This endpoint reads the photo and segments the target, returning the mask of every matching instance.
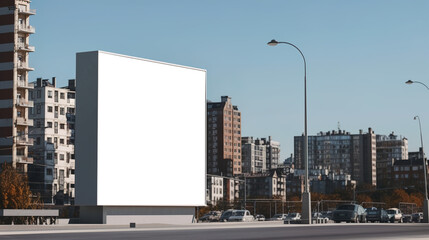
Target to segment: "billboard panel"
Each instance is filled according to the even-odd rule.
[[[89,74],[97,77],[92,81],[97,82],[97,95],[87,98],[97,102],[96,116],[97,120],[96,147],[96,190],[96,201],[98,206],[199,206],[205,204],[206,112],[206,71],[198,69],[99,51],[88,54],[97,53],[96,73]],[[82,93],[77,95],[78,107],[77,106],[76,141],[84,137],[86,133],[78,130],[80,123],[90,116],[79,116],[79,107],[85,104],[85,97]],[[88,161],[93,159],[83,159],[84,152],[79,154],[79,144],[77,144],[76,163],[76,177],[78,182],[80,171],[88,182],[90,173],[78,168],[80,159]],[[79,87],[81,76],[92,69],[86,64],[79,64],[79,58],[84,58],[86,53],[78,54],[77,67],[85,65],[77,76],[77,83]],[[85,90],[78,87],[77,92],[82,91],[91,94],[90,86]],[[85,187],[82,181],[76,187]],[[76,198],[79,199],[77,188]]]

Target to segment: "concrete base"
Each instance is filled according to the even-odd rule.
[[[423,202],[423,218],[422,222],[425,223],[429,223],[429,200],[424,199]]]
[[[302,195],[302,211],[301,222],[304,224],[311,224],[311,196],[310,192],[304,192]]]
[[[79,223],[105,224],[112,225],[129,225],[130,223],[143,224],[152,224],[156,223],[169,224],[189,224],[193,222],[195,218],[194,219],[195,207],[154,207],[132,206],[80,206],[80,216]]]

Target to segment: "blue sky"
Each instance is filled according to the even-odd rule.
[[[29,40],[37,49],[30,57],[30,64],[37,69],[30,74],[30,79],[57,77],[60,85],[65,85],[67,79],[75,78],[75,52],[101,50],[207,69],[207,95],[209,100],[218,101],[222,95],[231,96],[234,105],[238,106],[242,113],[242,136],[266,137],[270,135],[282,143],[282,159],[293,153],[293,136],[303,133],[303,67],[302,58],[296,50],[286,44],[271,48],[265,44],[272,39],[294,43],[302,50],[307,60],[308,102],[308,131],[311,136],[321,131],[336,130],[340,121],[341,129],[354,133],[371,128],[378,134],[388,134],[392,131],[409,139],[409,151],[416,151],[420,145],[418,123],[413,120],[414,115],[421,116],[424,140],[429,144],[429,91],[420,85],[404,85],[408,79],[429,83],[429,0],[377,0],[346,1],[336,0],[314,1],[268,0],[203,1],[131,0],[77,0],[69,1],[47,0],[34,0],[31,5],[38,13],[30,19],[37,32]],[[126,79],[118,81],[126,85]]]

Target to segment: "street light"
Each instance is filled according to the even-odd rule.
[[[414,119],[419,121],[420,133],[421,143],[423,163],[424,172],[425,192],[425,197],[423,207],[423,222],[428,223],[429,223],[429,204],[427,188],[427,164],[425,158],[423,147],[423,141],[421,128],[421,124],[419,116],[415,116]],[[409,80],[405,82],[405,83],[409,85],[416,83],[423,85],[428,91],[429,89],[429,87],[425,84],[422,82]]]
[[[429,217],[428,219],[429,209],[428,199],[427,180],[427,165],[424,152],[423,143],[422,133],[420,117],[415,115],[414,120],[418,120],[419,124],[419,126],[421,142],[422,155],[424,172],[424,184],[425,192],[424,211],[423,222],[428,223]]]
[[[287,42],[279,42],[274,39],[267,43],[270,46],[275,46],[279,44],[286,44],[291,46],[298,50],[302,57],[304,62],[304,98],[305,102],[304,107],[305,116],[304,125],[304,153],[305,175],[305,183],[304,192],[302,195],[302,209],[303,223],[307,224],[311,224],[311,197],[309,189],[308,172],[308,145],[307,122],[307,94],[306,71],[306,61],[304,56],[302,52],[298,47],[291,43]]]
[[[410,85],[414,83],[418,83],[426,87],[426,89],[428,89],[429,91],[429,87],[425,84],[421,82],[417,81],[408,80],[408,81],[405,82],[405,83]]]

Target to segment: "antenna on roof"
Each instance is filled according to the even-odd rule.
[[[338,130],[339,132],[341,130],[341,126],[339,120],[337,124]]]

